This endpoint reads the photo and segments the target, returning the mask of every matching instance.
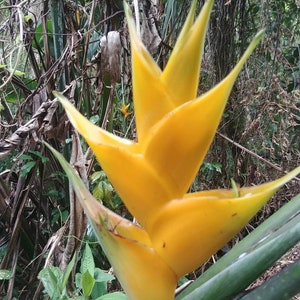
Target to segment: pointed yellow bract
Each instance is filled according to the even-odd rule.
[[[263,32],[260,32],[254,39],[239,62],[232,71],[222,82],[205,94],[198,98],[178,107],[164,117],[153,129],[148,135],[148,139],[142,146],[145,153],[145,158],[159,171],[163,178],[170,177],[174,185],[178,190],[182,194],[186,192],[196,175],[213,139],[225,107],[228,98],[235,80],[244,63],[261,38]]]
[[[131,41],[132,63],[132,78],[134,102],[137,132],[139,141],[142,142],[144,138],[146,138],[149,131],[154,124],[160,120],[163,116],[174,108],[172,100],[166,90],[163,83],[160,78],[161,74],[161,70],[148,52],[140,39],[137,35],[129,7],[125,3],[125,9]]]
[[[241,59],[224,80],[200,97],[196,97],[205,34],[213,1],[208,0],[194,23],[196,0],[194,0],[190,12],[165,69],[162,71],[148,52],[136,32],[129,7],[125,3],[125,9],[131,41],[132,59],[133,92],[138,142],[118,137],[92,124],[74,108],[65,97],[58,93],[54,93],[65,109],[73,125],[83,136],[94,152],[103,169],[131,214],[137,219],[138,225],[115,214],[94,199],[71,168],[57,152],[56,154],[68,176],[81,203],[92,222],[100,242],[130,300],[150,299],[173,300],[177,279],[198,267],[237,233],[255,214],[276,191],[280,187],[300,172],[300,167],[280,179],[260,186],[240,189],[203,191],[186,194],[200,167],[214,137],[234,82],[247,59],[261,38],[262,32],[256,36]],[[127,112],[127,107],[123,106],[123,114]]]
[[[196,1],[193,1],[191,9],[181,33],[176,43],[166,67],[163,72],[161,77],[164,84],[171,96],[173,103],[177,106],[195,98],[197,93],[202,55],[204,44],[206,31],[213,2],[212,0],[208,0],[204,5],[200,14],[193,25],[194,14],[195,14]]]
[[[179,278],[183,276],[190,271],[195,269],[209,259],[212,254],[216,252],[244,227],[255,214],[280,187],[297,175],[300,171],[300,167],[285,176],[275,181],[263,185],[252,187],[239,189],[239,197],[234,197],[234,192],[231,190],[215,190],[186,194],[183,199],[175,199],[171,201],[155,216],[149,233],[154,247],[159,254],[172,268]]]
[[[169,300],[173,299],[176,286],[178,279],[173,271],[161,258],[154,249],[139,242],[140,241],[131,240],[120,235],[106,230],[104,226],[94,226],[96,232],[97,232],[99,240],[105,252],[107,257],[111,263],[118,278],[127,295],[129,300],[151,300],[156,299]],[[118,226],[115,231],[118,232]]]

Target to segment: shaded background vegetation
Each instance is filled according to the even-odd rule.
[[[86,182],[90,182],[91,189],[96,197],[123,215],[128,214],[84,142],[72,130],[64,113],[53,98],[52,91],[59,90],[75,103],[79,110],[96,124],[123,137],[136,138],[131,90],[130,69],[130,49],[127,30],[121,1],[102,0],[90,1],[31,0],[27,1],[0,1],[0,226],[0,268],[12,271],[12,279],[0,282],[0,297],[30,299],[40,299],[43,289],[37,278],[38,272],[46,266],[54,265],[64,269],[74,254],[80,259],[81,241],[93,241],[92,235],[86,232],[87,220],[58,164],[41,143],[44,139],[61,152],[74,166]],[[195,190],[230,186],[230,177],[242,185],[252,185],[276,178],[300,164],[300,38],[299,1],[216,0],[212,14],[203,60],[199,94],[203,93],[225,77],[235,64],[257,31],[266,27],[265,37],[246,64],[234,87],[221,124],[208,156],[191,188]],[[139,0],[141,34],[148,48],[163,69],[189,8],[190,1],[168,0]],[[264,219],[275,211],[300,190],[300,178],[283,188],[236,239],[239,239]],[[98,266],[104,269],[110,269],[100,249],[94,246],[95,259]],[[206,266],[189,276],[195,279]],[[226,251],[226,246],[216,257]],[[205,1],[199,1],[199,9]]]

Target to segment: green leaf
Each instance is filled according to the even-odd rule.
[[[88,59],[91,60],[94,54],[95,55],[99,50],[99,42],[95,42],[100,40],[101,36],[98,32],[94,31],[92,34],[91,39],[90,37],[90,42],[88,46]]]
[[[105,271],[98,268],[96,268],[95,271],[95,275],[94,277],[97,282],[107,282],[115,279],[116,278],[112,275],[106,272]]]
[[[95,269],[95,265],[93,255],[88,243],[86,243],[86,244],[81,261],[80,271],[83,275],[87,270],[91,275],[93,277],[94,277]]]
[[[26,154],[22,154],[19,158],[19,160],[31,160],[32,161],[33,160],[32,156]]]
[[[94,277],[96,281],[94,288],[92,292],[93,299],[94,299],[107,293],[107,282],[115,279],[116,278],[112,275],[99,268],[95,268],[95,273]]]
[[[82,288],[84,296],[89,297],[93,289],[95,282],[95,280],[88,270],[82,274],[81,281]]]
[[[5,95],[7,96],[5,98],[6,102],[10,103],[14,103],[21,102],[25,100],[25,98],[21,96],[19,96],[14,92],[9,93],[11,94]]]
[[[89,120],[94,124],[98,124],[100,119],[99,115],[94,115],[92,116],[91,116]]]
[[[110,293],[102,296],[96,299],[97,300],[127,300],[127,296],[123,293],[119,292],[112,292],[114,293]]]
[[[14,75],[21,76],[25,75],[25,73],[21,71],[17,70],[13,70],[12,68],[7,68],[8,72],[12,73],[12,71]]]
[[[252,291],[245,296],[238,299],[245,300],[262,300],[273,299],[288,300],[292,298],[292,297],[300,292],[300,286],[299,282],[300,274],[300,258],[296,262],[291,264],[286,267],[280,272],[271,278],[263,284]]]
[[[9,280],[11,278],[12,274],[13,273],[9,270],[2,269],[1,271],[0,269],[0,280]]]
[[[43,269],[39,272],[38,279],[40,279],[42,282],[44,286],[46,292],[52,300],[59,300],[61,295],[61,292],[59,288],[59,283],[62,277],[62,274],[59,268],[51,266]]]
[[[64,271],[62,278],[62,280],[60,285],[60,289],[61,291],[64,290],[67,284],[67,282],[74,266],[75,262],[75,256],[74,254],[72,259],[69,263]]]
[[[28,152],[35,155],[36,156],[41,159],[42,163],[45,163],[49,161],[49,158],[44,156],[43,155],[41,152],[32,150],[29,150]]]
[[[36,164],[36,161],[30,161],[26,163],[22,166],[21,171],[21,177],[25,177],[31,170]]]
[[[81,282],[82,274],[80,273],[76,273],[75,276],[75,286],[79,289],[81,289]]]
[[[92,299],[96,299],[96,298],[101,296],[105,294],[107,294],[107,286],[106,282],[98,282],[96,281],[92,291],[91,297]]]
[[[92,184],[98,181],[102,181],[106,179],[107,179],[107,178],[104,172],[102,171],[97,171],[93,173],[90,178],[91,178],[91,182]]]
[[[107,204],[110,206],[108,207],[114,207],[114,203],[112,201],[112,195],[113,189],[110,183],[106,183],[105,181],[102,181],[98,183],[93,190],[93,195],[97,200],[102,201]]]
[[[35,32],[35,38],[33,39],[32,46],[33,47],[37,49],[39,48],[43,49],[44,48],[43,41],[43,35],[44,33],[43,26],[42,22],[39,22],[36,27]],[[46,24],[47,30],[47,36],[49,40],[50,43],[51,53],[53,53],[53,43],[52,24],[52,20],[48,20]]]
[[[237,245],[214,265],[210,268],[192,284],[176,297],[176,300],[190,300],[195,299],[199,300],[204,299],[232,299],[246,288],[277,260],[300,240],[300,195],[298,195],[267,220]]]

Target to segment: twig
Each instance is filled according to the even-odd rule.
[[[13,6],[17,8],[17,10],[19,18],[19,30],[20,34],[19,35],[20,45],[18,48],[17,56],[16,57],[15,64],[11,71],[9,76],[8,77],[0,87],[0,90],[11,80],[16,70],[20,60],[21,54],[21,50],[23,42],[24,31],[23,30],[23,20],[22,16],[23,16],[21,9],[21,5],[25,3],[27,1],[24,1],[22,2],[15,6]]]
[[[248,149],[236,142],[222,134],[223,133],[217,132],[218,135],[231,143],[235,146],[250,154],[252,156],[267,164],[273,168],[283,173],[288,173],[288,172],[284,170],[280,167],[279,166],[274,164],[267,160],[262,157],[254,152]],[[294,179],[298,181],[300,181],[300,178],[296,177]]]

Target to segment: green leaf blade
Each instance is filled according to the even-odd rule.
[[[93,256],[92,252],[88,243],[86,243],[81,262],[80,270],[83,275],[87,270],[94,278],[95,269],[95,265]]]
[[[92,276],[89,271],[87,271],[83,273],[81,279],[82,283],[81,281],[82,286],[83,294],[85,297],[89,297],[90,296],[92,291],[95,284],[95,280]]]
[[[67,266],[63,274],[61,284],[61,290],[62,290],[66,287],[67,283],[68,280],[73,268],[75,264],[75,254],[72,259]]]
[[[61,291],[59,287],[59,283],[62,277],[62,274],[59,268],[57,267],[50,266],[45,268],[40,271],[38,277],[42,282],[44,286],[45,290],[52,300],[60,299],[61,293]]]
[[[245,296],[240,299],[243,300],[254,300],[273,299],[288,300],[300,292],[300,286],[299,282],[300,274],[300,258],[297,261],[289,265],[280,272],[261,285]]]
[[[115,292],[113,293],[107,294],[100,297],[95,300],[127,300],[127,296],[123,293],[119,292]]]

